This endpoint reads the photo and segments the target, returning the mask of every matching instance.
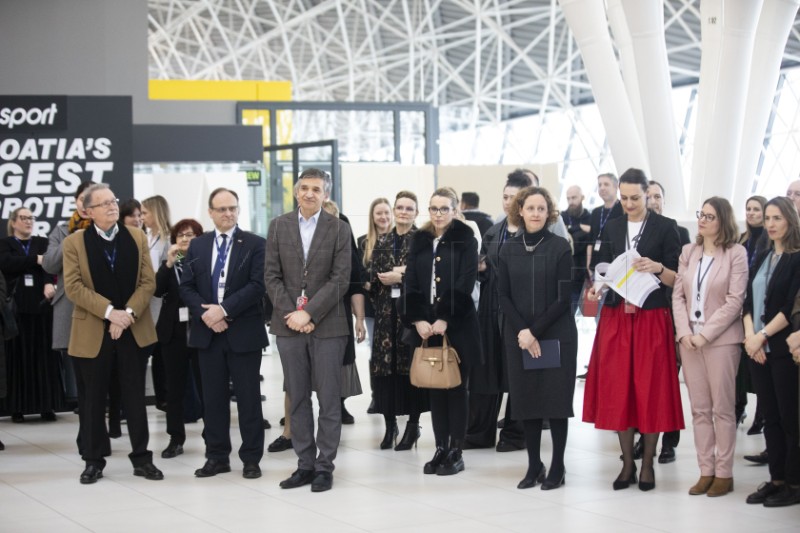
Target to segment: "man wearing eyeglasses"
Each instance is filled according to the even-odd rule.
[[[794,203],[795,207],[800,214],[800,180],[795,180],[790,183],[787,189],[786,196]]]
[[[265,240],[261,237],[238,228],[239,202],[237,192],[220,187],[211,192],[208,203],[208,212],[215,226],[214,230],[192,240],[184,264],[179,293],[191,312],[189,345],[197,350],[202,382],[204,409],[204,435],[206,443],[206,463],[194,472],[196,477],[204,478],[231,471],[229,456],[232,450],[230,435],[230,381],[236,396],[240,433],[242,441],[238,453],[243,465],[243,478],[252,479],[261,477],[259,463],[264,453],[264,433],[259,374],[262,350],[268,343],[263,317],[262,303],[265,290],[263,273],[265,248]]]
[[[125,408],[132,450],[129,456],[134,468],[133,474],[151,480],[162,480],[164,474],[152,464],[152,452],[147,449],[149,437],[145,404],[145,376],[148,353],[145,349],[157,341],[149,304],[156,288],[146,235],[139,229],[118,224],[119,214],[118,201],[106,183],[88,186],[83,195],[83,205],[92,222],[92,226],[69,235],[63,242],[64,289],[67,296],[74,304],[68,352],[72,357],[77,376],[80,426],[79,435],[82,456],[87,466],[80,477],[81,484],[91,484],[103,477],[104,451],[108,446],[105,422],[105,410],[112,365],[117,365],[123,404]]]
[[[349,288],[351,269],[351,233],[347,224],[322,209],[322,203],[333,187],[330,176],[322,170],[310,168],[301,172],[294,189],[299,208],[274,219],[269,227],[265,271],[265,281],[273,309],[270,331],[277,336],[277,344],[285,377],[286,391],[289,397],[293,448],[298,457],[298,469],[280,484],[281,488],[289,489],[311,484],[312,493],[332,489],[334,464],[341,435],[341,379],[343,359],[349,333],[348,317],[343,304],[343,297]],[[316,392],[319,405],[319,426],[315,438],[311,390]]]

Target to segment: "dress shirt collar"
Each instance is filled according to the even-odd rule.
[[[315,225],[318,221],[321,213],[321,209],[317,211],[314,215],[307,219],[303,216],[301,211],[298,207],[298,219],[300,223],[306,223],[313,222]]]
[[[114,240],[119,231],[118,224],[115,223],[108,231],[105,231],[98,227],[99,226],[93,225],[98,235],[103,239],[110,242]]]

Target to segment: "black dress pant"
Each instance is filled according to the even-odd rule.
[[[470,391],[469,398],[469,425],[466,440],[474,446],[483,447],[491,447],[496,444],[498,419],[503,399],[503,394],[476,394]],[[522,448],[525,444],[522,424],[511,417],[511,398],[509,394],[505,411],[503,428],[500,432],[499,440],[504,441]]]
[[[121,398],[127,417],[129,434],[132,447],[129,457],[134,467],[152,462],[152,453],[147,449],[149,438],[145,401],[145,378],[147,363],[147,352],[138,346],[130,330],[125,330],[119,340],[112,340],[110,334],[106,330],[97,358],[84,358],[74,357],[73,362],[78,375],[79,399],[80,443],[84,460],[88,466],[93,465],[101,468],[105,466],[104,452],[107,452],[108,442],[105,420],[106,399],[112,374],[112,364],[116,362],[119,372]]]
[[[173,335],[169,342],[161,344],[161,358],[164,364],[166,383],[166,396],[167,408],[166,412],[167,426],[167,432],[170,437],[170,441],[182,445],[186,439],[184,420],[184,402],[187,389],[191,383],[188,379],[195,379],[195,383],[202,397],[197,349],[187,347],[186,336],[186,323],[176,322],[173,326]]]
[[[468,391],[469,367],[462,363],[460,369],[462,382],[458,387],[451,389],[430,389],[430,396],[431,418],[437,447],[449,448],[451,440],[457,442],[461,447],[466,436],[468,412]]]
[[[761,365],[748,358],[752,381],[756,391],[759,406],[764,418],[764,434],[767,446],[771,480],[784,481],[791,485],[800,485],[800,449],[798,445],[800,434],[800,425],[798,421],[798,367],[790,357],[772,357],[768,354],[766,364]]]

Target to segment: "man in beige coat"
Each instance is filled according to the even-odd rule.
[[[149,304],[155,289],[154,275],[150,260],[146,237],[141,230],[118,224],[119,214],[118,201],[107,184],[96,184],[86,189],[83,196],[84,206],[93,223],[88,229],[75,232],[63,241],[64,286],[67,297],[74,303],[74,308],[68,352],[73,359],[77,377],[80,424],[79,445],[86,467],[80,477],[81,484],[91,484],[103,477],[105,432],[105,407],[112,367],[115,363],[119,370],[122,401],[125,406],[132,449],[129,457],[134,467],[134,475],[153,480],[163,479],[163,473],[152,464],[152,452],[147,449],[149,437],[144,397],[148,347],[157,341]]]

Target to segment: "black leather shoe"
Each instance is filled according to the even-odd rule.
[[[674,462],[676,458],[675,452],[673,447],[664,445],[658,458],[658,464],[666,464]]]
[[[447,451],[441,446],[437,446],[435,453],[431,461],[427,462],[424,466],[423,470],[424,474],[435,474],[438,468],[444,460],[447,455]]]
[[[771,482],[765,482],[760,485],[755,492],[747,496],[746,503],[751,504],[763,504],[770,497],[777,494],[782,490],[782,486],[776,485]]]
[[[354,418],[352,414],[348,412],[344,405],[344,401],[342,401],[341,410],[341,418],[342,424],[347,425],[354,424]]]
[[[288,489],[295,488],[310,484],[315,478],[315,474],[313,470],[305,470],[299,469],[292,473],[290,477],[280,482],[279,486],[283,489]]]
[[[637,484],[636,466],[634,463],[634,467],[633,471],[628,479],[622,479],[618,478],[613,482],[612,486],[614,491],[626,489],[632,484]]]
[[[759,465],[764,465],[768,464],[768,454],[767,450],[765,450],[759,454],[753,455],[745,455],[744,458],[746,460],[755,463]]]
[[[85,469],[80,476],[80,484],[91,484],[96,483],[99,479],[103,477],[102,468],[92,465],[88,465]]]
[[[279,423],[281,427],[285,426],[285,417],[282,417],[279,422]]]
[[[281,452],[293,448],[292,440],[281,435],[270,444],[267,448],[268,452]]]
[[[227,473],[231,471],[230,463],[212,459],[208,459],[202,468],[195,471],[194,475],[200,478],[211,477],[223,473]]]
[[[538,484],[541,484],[546,478],[546,467],[541,463],[537,474],[534,476],[530,476],[526,475],[526,477],[518,483],[517,488],[520,489],[528,489],[534,487]]]
[[[174,443],[175,442],[170,442],[167,448],[162,451],[161,457],[166,459],[173,458],[184,453],[184,450],[182,444]]]
[[[496,446],[496,452],[511,452],[525,449],[525,446],[508,441],[504,440],[500,440]]]
[[[263,429],[266,430],[271,429],[272,427],[270,423],[267,419],[263,419]]]
[[[763,431],[763,420],[755,419],[751,427],[747,430],[747,435],[752,435],[761,434]]]
[[[333,478],[332,473],[323,471],[319,471],[314,473],[314,477],[311,486],[311,492],[322,492],[327,491],[331,489],[333,484]]]
[[[764,507],[782,507],[794,505],[800,503],[800,488],[794,488],[784,484],[779,492],[767,497],[764,503]]]
[[[454,475],[465,470],[465,464],[464,464],[462,451],[459,444],[459,447],[454,447],[450,449],[447,455],[440,465],[436,468],[436,474],[439,476],[443,476]]]
[[[134,467],[133,472],[134,476],[144,477],[148,480],[163,480],[164,476],[162,472],[151,463],[147,463],[140,466]]]
[[[255,479],[260,478],[262,474],[259,465],[256,463],[244,463],[243,470],[243,478],[248,479]]]
[[[547,478],[541,485],[540,490],[552,490],[560,487],[565,485],[565,473],[562,473],[560,479],[554,480]]]

